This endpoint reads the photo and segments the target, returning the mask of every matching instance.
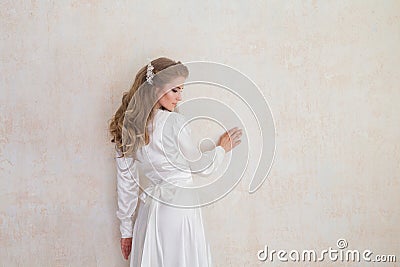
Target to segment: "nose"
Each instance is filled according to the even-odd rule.
[[[176,99],[177,101],[181,101],[182,99],[182,97],[181,92],[179,92]]]

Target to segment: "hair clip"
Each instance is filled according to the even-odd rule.
[[[152,64],[151,65],[151,61],[147,66],[146,80],[149,84],[153,85],[153,79],[154,75],[153,70],[154,68]]]

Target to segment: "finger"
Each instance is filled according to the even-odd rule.
[[[242,131],[240,130],[235,131],[232,135],[231,134],[232,138],[236,138],[241,136],[242,135]]]
[[[238,140],[233,143],[233,148],[240,144],[241,142],[241,140]]]
[[[227,139],[227,140],[231,140],[235,138],[235,133],[230,133],[232,134],[228,134]]]
[[[123,248],[122,250],[122,254],[124,259],[127,259],[125,250]]]
[[[240,129],[236,127],[236,128],[231,129],[229,133],[229,135],[230,135],[233,136],[231,135],[241,134],[242,133],[242,129]]]
[[[234,142],[240,139],[242,135],[243,134],[237,133],[231,136],[231,138],[232,140],[230,141]]]
[[[125,259],[128,259],[129,253],[127,249],[124,250],[124,255]]]
[[[228,135],[230,135],[238,129],[238,127],[235,127],[227,131]]]
[[[129,247],[126,251],[126,258],[127,260],[131,252],[131,248]]]
[[[232,144],[235,145],[239,142],[241,142],[241,140],[240,139],[236,139],[232,141]]]
[[[129,252],[131,248],[130,246],[126,246],[125,248],[124,246],[124,251],[127,252]]]

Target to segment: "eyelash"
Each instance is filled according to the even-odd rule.
[[[179,92],[178,91],[178,90],[174,88],[174,89],[171,90],[175,93]],[[181,92],[183,91],[182,89]]]

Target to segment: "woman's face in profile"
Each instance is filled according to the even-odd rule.
[[[178,102],[182,100],[182,98],[181,94],[183,89],[183,85],[185,81],[185,77],[177,77],[163,87],[160,93],[161,97],[158,102],[161,106],[170,111],[174,110],[178,103]]]

